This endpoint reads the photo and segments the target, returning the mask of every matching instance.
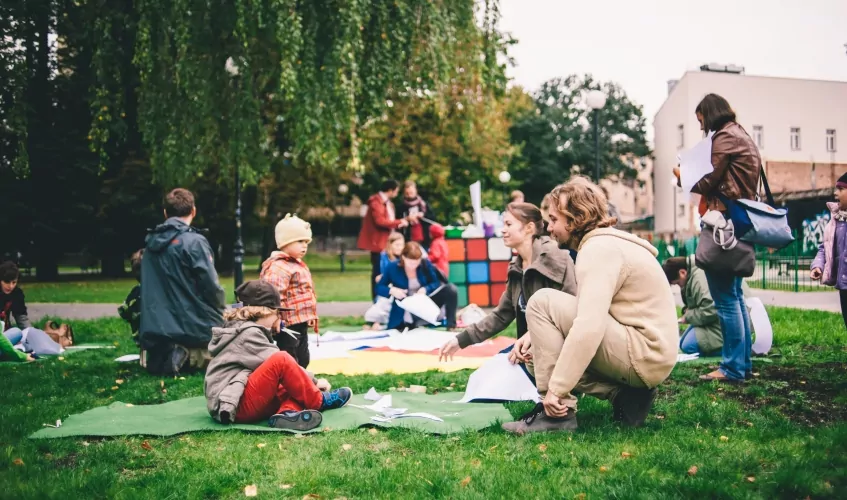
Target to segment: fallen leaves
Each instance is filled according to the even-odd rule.
[[[313,500],[322,498],[322,497],[316,494],[310,493],[311,494],[304,495],[302,498],[302,500]]]
[[[466,487],[470,484],[471,480],[471,478],[472,477],[468,476],[461,480],[460,485],[462,488]]]
[[[745,479],[746,481],[751,483],[755,482],[756,478],[753,476],[749,476],[745,477]]]
[[[368,431],[368,433],[372,435],[376,435],[378,434],[378,430],[375,428],[370,428]]]
[[[148,440],[144,440],[141,445],[142,448],[146,450],[151,451],[153,450],[153,448],[150,444]]]
[[[625,459],[632,457],[632,454],[628,452],[625,451],[621,453],[621,457]]]
[[[726,436],[720,436],[720,441],[725,442],[726,442],[730,439]]]
[[[353,448],[351,444],[345,444],[347,443],[343,444],[342,445],[342,450],[345,451],[349,451]]]
[[[546,452],[547,448],[548,448],[546,444],[540,444],[538,447],[539,451],[543,453],[544,452]]]
[[[113,390],[118,390],[119,388],[119,386],[114,386],[110,389],[112,390],[115,391]]]
[[[284,490],[290,489],[295,485],[291,484],[281,484],[279,487]]]
[[[481,465],[481,461],[478,459],[472,459],[471,462],[472,467],[478,467]]]
[[[266,447],[266,443],[258,443],[256,447],[260,449]]]
[[[609,468],[606,466],[601,466],[599,469],[599,470],[601,473],[605,473],[609,471]]]
[[[118,385],[120,385],[124,383],[124,379],[116,379],[115,382]]]
[[[699,469],[698,468],[696,465],[695,466],[691,466],[688,470],[687,473],[689,476],[693,476],[697,474]]]
[[[23,460],[21,458],[17,458],[13,460],[13,464],[17,466],[23,466],[24,464]]]
[[[257,491],[257,487],[254,483],[254,485],[249,485],[244,488],[244,490],[245,496],[249,497],[253,497],[257,496],[258,492]]]

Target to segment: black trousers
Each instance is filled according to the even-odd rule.
[[[372,264],[371,283],[372,301],[375,301],[377,296],[376,287],[376,279],[380,274],[380,268],[381,252],[371,252],[371,266]]]
[[[281,332],[274,336],[275,341],[280,350],[289,353],[297,362],[302,368],[306,369],[310,361],[310,355],[308,341],[308,323],[301,323],[293,325],[286,325],[287,329],[298,332],[297,340],[285,332]]]
[[[456,319],[458,300],[458,294],[456,286],[451,283],[447,283],[436,293],[430,297],[437,306],[445,308],[446,319],[448,328],[455,328],[457,323]]]
[[[839,290],[841,309],[843,319],[846,327],[847,327],[847,290]]]

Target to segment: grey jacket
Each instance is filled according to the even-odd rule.
[[[212,328],[212,339],[208,346],[212,359],[207,369],[205,379],[205,394],[209,413],[216,420],[220,421],[220,414],[223,410],[229,413],[233,421],[249,375],[274,353],[281,352],[273,340],[271,331],[253,322],[245,321],[228,322],[222,327]]]
[[[510,264],[508,275],[507,287],[494,311],[478,322],[470,326],[457,336],[460,347],[464,348],[472,344],[481,342],[501,332],[516,319],[519,307],[518,300],[523,290],[525,304],[533,294],[542,288],[553,288],[575,296],[577,291],[574,263],[568,251],[560,248],[556,242],[547,236],[543,236],[536,239],[533,245],[533,262],[524,272],[522,269],[523,263],[520,256],[515,257]],[[519,337],[526,333],[526,326],[519,323],[517,332]]]
[[[146,239],[146,249],[141,267],[141,311],[139,340],[143,349],[151,349],[163,343],[175,343],[189,348],[204,347],[209,343],[211,328],[223,324],[224,292],[219,284],[209,243],[197,230],[178,218],[170,218],[150,232]]]

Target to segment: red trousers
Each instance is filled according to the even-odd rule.
[[[322,404],[322,394],[310,377],[287,352],[279,351],[264,361],[249,377],[236,412],[236,423],[250,423],[268,419],[272,415],[286,411],[300,411],[306,409],[319,410]]]

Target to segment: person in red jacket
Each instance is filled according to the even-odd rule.
[[[399,195],[399,183],[395,180],[385,180],[382,185],[379,193],[372,195],[367,202],[367,211],[364,216],[357,246],[360,249],[369,251],[371,255],[372,274],[371,279],[372,299],[376,299],[376,278],[380,273],[380,253],[385,249],[389,235],[395,230],[408,226],[408,221],[404,219],[397,219],[394,205],[391,200]]]
[[[439,224],[432,224],[429,229],[429,234],[431,239],[431,243],[428,256],[430,261],[433,265],[444,273],[445,277],[449,277],[449,271],[448,248],[445,238],[445,228]]]

